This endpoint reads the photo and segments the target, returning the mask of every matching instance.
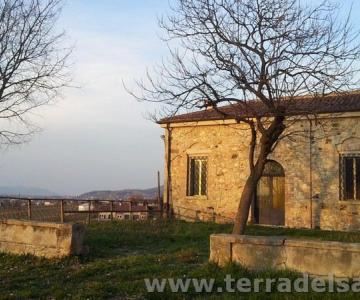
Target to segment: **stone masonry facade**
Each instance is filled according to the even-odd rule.
[[[248,159],[249,143],[250,137],[247,125],[228,120],[222,121],[187,122],[162,125],[165,129],[165,187],[167,187],[169,177],[169,200],[172,206],[174,214],[180,218],[191,220],[214,220],[218,222],[232,222],[236,213],[242,190],[249,172]],[[360,201],[352,200],[344,201],[340,199],[339,159],[342,153],[360,153],[360,112],[333,115],[320,115],[316,121],[302,120],[287,129],[293,133],[290,138],[285,138],[280,141],[273,154],[269,158],[281,164],[285,172],[285,226],[300,228],[318,228],[332,230],[355,230],[360,229]],[[207,176],[207,196],[187,196],[188,157],[193,155],[200,156],[206,156],[208,161]],[[165,188],[164,199],[168,197],[167,188]],[[170,173],[167,165],[170,160]],[[168,149],[170,139],[171,149]]]

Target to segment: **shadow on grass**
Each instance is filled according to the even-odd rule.
[[[90,250],[89,258],[94,259],[101,257],[110,257],[114,255],[130,255],[165,254],[191,248],[197,248],[203,255],[208,256],[209,252],[209,236],[214,233],[229,233],[231,229],[231,225],[223,225],[208,223],[189,223],[178,221],[164,221],[133,222],[129,221],[99,223],[95,223],[89,226],[85,243],[89,246]]]
[[[208,223],[187,223],[179,221],[135,222],[127,221],[96,223],[91,224],[87,229],[86,243],[90,249],[89,255],[81,257],[74,257],[58,260],[49,260],[26,256],[0,255],[0,298],[9,299],[126,299],[233,299],[245,298],[256,299],[270,298],[275,299],[288,299],[297,298],[308,299],[339,298],[338,294],[302,294],[296,295],[274,293],[269,295],[263,289],[257,294],[216,294],[199,294],[191,289],[186,294],[180,293],[175,294],[166,289],[164,293],[147,293],[144,282],[144,278],[214,278],[217,286],[224,286],[224,279],[227,274],[231,274],[233,278],[275,278],[284,277],[294,280],[298,275],[292,272],[284,271],[251,272],[235,264],[230,264],[224,268],[208,263],[209,251],[209,236],[213,233],[231,233],[231,225],[223,225]],[[360,233],[346,233],[300,230],[284,229],[255,226],[249,226],[246,234],[263,235],[282,235],[300,238],[313,238],[354,242],[360,242]],[[353,294],[347,294],[342,297],[358,299]]]
[[[114,255],[139,255],[169,253],[187,248],[196,248],[204,255],[208,257],[209,253],[209,236],[214,233],[231,233],[232,226],[229,224],[219,224],[199,222],[195,223],[188,223],[180,221],[169,221],[163,220],[161,221],[134,222],[128,221],[118,221],[99,223],[94,223],[89,226],[85,243],[90,247],[90,253],[89,258],[95,259],[101,257],[110,257]],[[281,228],[252,225],[247,227],[246,232],[247,235],[267,236],[286,236],[291,238],[306,239],[313,239],[348,242],[360,242],[360,232],[345,232],[299,229]]]

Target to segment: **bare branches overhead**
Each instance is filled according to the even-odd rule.
[[[67,60],[71,50],[63,45],[64,32],[57,32],[55,27],[61,8],[61,0],[1,0],[0,5],[0,126],[4,130],[0,130],[0,143],[12,144],[21,142],[34,131],[27,119],[28,113],[34,109],[47,103],[57,96],[60,88],[67,84],[68,78]]]
[[[285,109],[281,99],[307,95],[321,95],[333,92],[353,90],[355,86],[354,73],[358,71],[359,45],[357,40],[358,32],[352,30],[348,19],[341,20],[337,17],[338,7],[325,0],[317,6],[306,6],[297,0],[179,0],[172,8],[172,14],[159,21],[166,34],[164,40],[180,46],[170,51],[170,58],[157,68],[155,73],[148,73],[147,80],[138,83],[144,93],[136,96],[140,99],[165,104],[177,112],[180,108],[191,109],[202,105],[205,99],[217,105],[221,103],[245,102],[256,99],[262,101],[272,111],[280,113]]]

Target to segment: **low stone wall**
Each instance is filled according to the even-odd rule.
[[[350,277],[348,278],[360,277],[360,243],[346,243],[326,241],[290,239],[285,237],[244,236],[225,234],[216,234],[210,236],[210,260],[220,265],[223,265],[230,261],[239,263],[245,267],[253,270],[268,269],[288,269],[317,276],[327,276],[330,274],[340,278]]]
[[[40,222],[33,221],[11,220],[7,220],[3,221],[0,221],[0,252],[19,254],[29,254],[49,258],[57,258],[66,256],[84,254],[84,249],[83,243],[85,232],[85,227],[80,224],[67,224]]]

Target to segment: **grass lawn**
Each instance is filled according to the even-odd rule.
[[[128,221],[116,222],[109,222],[91,224],[88,228],[86,243],[90,248],[90,254],[84,257],[75,257],[59,260],[49,260],[37,258],[30,256],[16,256],[0,254],[0,299],[167,299],[237,299],[241,298],[260,299],[268,298],[277,299],[347,299],[351,298],[358,299],[357,294],[283,294],[277,293],[267,294],[263,291],[259,293],[249,294],[222,294],[214,292],[213,294],[198,294],[193,291],[183,294],[174,294],[167,290],[165,293],[147,293],[143,278],[216,278],[216,286],[224,286],[223,280],[228,273],[237,279],[244,277],[253,278],[272,278],[287,277],[293,280],[299,275],[288,271],[279,272],[271,271],[257,273],[248,271],[237,265],[232,264],[223,269],[207,262],[209,254],[209,234],[230,232],[231,226],[205,223],[187,223],[179,221],[167,222],[132,222]],[[268,228],[256,226],[250,226],[247,230],[247,234],[268,235],[282,235],[354,242],[360,242],[360,233],[347,233]]]

